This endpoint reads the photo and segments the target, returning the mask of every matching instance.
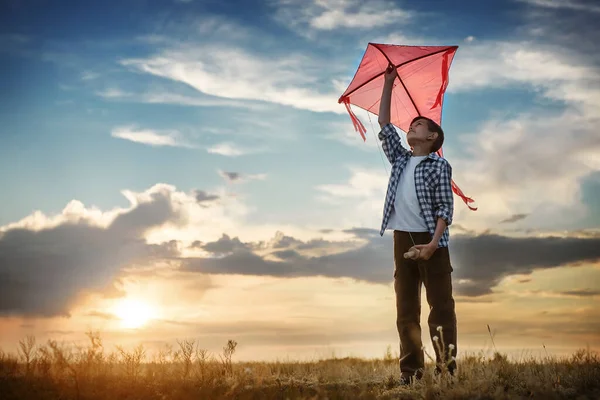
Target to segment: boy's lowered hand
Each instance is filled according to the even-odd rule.
[[[413,246],[409,251],[413,249],[414,249],[418,250],[417,255],[414,259],[417,260],[426,260],[430,259],[432,255],[433,255],[437,248],[437,244],[433,241],[427,244]]]

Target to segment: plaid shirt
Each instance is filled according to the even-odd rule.
[[[434,235],[438,217],[444,219],[448,226],[452,224],[453,212],[453,194],[451,185],[452,169],[449,162],[432,151],[415,169],[415,182],[417,198],[427,227],[432,236]],[[412,155],[412,152],[404,148],[401,143],[400,138],[393,125],[389,123],[383,127],[378,136],[382,143],[383,150],[392,166],[384,207],[383,218],[380,234],[382,237],[388,224],[393,207],[400,176],[409,159]],[[446,226],[437,247],[448,247],[449,239],[449,230]]]

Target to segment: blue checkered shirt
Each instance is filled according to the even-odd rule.
[[[433,152],[415,167],[415,184],[417,198],[427,227],[432,236],[434,235],[438,217],[444,219],[447,225],[451,225],[453,216],[453,195],[451,183],[452,179],[452,169],[448,161]],[[394,205],[398,182],[402,172],[412,154],[412,152],[403,147],[399,136],[392,124],[388,122],[377,135],[382,142],[384,153],[392,165],[384,207],[383,218],[380,233],[382,237],[387,227]],[[446,226],[437,247],[448,247],[449,239],[449,230]]]

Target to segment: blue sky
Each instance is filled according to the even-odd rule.
[[[216,246],[250,268],[244,272],[229,262],[221,265],[224,274],[246,274],[250,285],[268,269],[277,249],[287,246],[305,257],[317,257],[328,279],[344,276],[380,285],[388,264],[366,273],[367,266],[389,262],[389,237],[377,238],[366,231],[379,228],[389,167],[383,163],[376,141],[377,117],[354,109],[369,131],[364,144],[338,99],[351,80],[368,42],[432,45],[460,45],[452,65],[444,106],[445,155],[453,166],[454,179],[480,209],[474,213],[456,196],[453,235],[457,235],[457,278],[464,281],[458,296],[492,296],[500,310],[516,298],[542,292],[563,308],[579,300],[586,320],[594,311],[586,305],[599,294],[588,278],[597,276],[597,254],[592,251],[557,260],[550,257],[532,265],[526,255],[528,245],[552,255],[544,238],[568,236],[564,251],[589,246],[599,238],[600,216],[600,140],[597,132],[600,82],[596,19],[600,9],[593,1],[525,0],[483,2],[393,1],[277,0],[228,2],[188,0],[82,2],[78,1],[8,0],[0,4],[0,161],[2,196],[0,223],[0,267],[11,271],[17,259],[9,232],[47,230],[51,243],[79,268],[98,268],[94,262],[82,267],[70,251],[66,231],[100,226],[111,232],[110,222],[129,217],[147,229],[142,236],[148,245],[166,246],[170,241],[179,243],[179,254],[203,247],[204,254],[189,253],[189,257],[209,257]],[[83,290],[102,291],[128,274],[127,267],[143,258],[137,247],[123,265],[104,265],[106,273],[91,280],[75,281],[69,307],[93,307],[76,296]],[[481,277],[464,254],[478,254],[472,247],[486,239],[497,241],[499,255],[511,254]],[[586,294],[574,299],[560,274],[578,262],[587,265],[571,284]],[[291,270],[318,276],[302,258],[285,259]],[[540,275],[515,295],[510,280],[531,278]],[[11,315],[28,315],[36,304],[19,306],[18,298]],[[303,288],[291,278],[280,281],[283,288]],[[364,262],[341,273],[349,259]],[[38,264],[30,259],[32,272],[43,267],[43,253]],[[89,255],[104,248],[90,241]],[[164,199],[172,206],[172,215],[162,208]],[[116,235],[136,234],[118,228]],[[61,312],[69,308],[55,299]],[[213,195],[214,202],[197,199]],[[328,287],[328,280],[312,284]],[[174,254],[162,247],[167,259]]]
[[[496,2],[493,10],[478,2],[462,2],[460,7],[442,2],[421,2],[405,6],[414,17],[368,27],[315,30],[318,38],[302,38],[302,21],[286,20],[286,13],[301,14],[300,10],[273,2],[246,2],[221,4],[217,2],[127,2],[110,4],[70,2],[59,3],[10,1],[4,5],[3,36],[4,41],[2,85],[13,100],[3,106],[3,169],[19,160],[29,160],[1,183],[11,195],[0,217],[3,223],[25,216],[34,209],[57,211],[73,197],[106,208],[120,203],[118,190],[125,188],[142,189],[156,182],[168,182],[185,189],[219,184],[218,168],[260,173],[275,169],[290,177],[273,175],[274,184],[283,185],[293,180],[294,187],[280,192],[294,192],[294,198],[306,197],[317,176],[324,182],[342,178],[343,170],[339,165],[350,162],[372,167],[374,157],[352,148],[321,140],[326,129],[321,122],[334,120],[344,122],[345,115],[318,115],[267,103],[261,112],[228,107],[196,107],[111,101],[96,94],[125,91],[198,94],[195,90],[179,82],[133,71],[120,64],[121,60],[150,57],[171,44],[231,46],[265,57],[285,57],[289,53],[315,59],[305,77],[315,79],[316,85],[307,90],[332,93],[331,79],[343,80],[352,75],[369,39],[401,32],[433,42],[463,45],[466,37],[489,40],[519,37],[531,5],[523,2]],[[246,147],[255,142],[272,150],[268,153],[234,159],[186,149],[150,149],[116,140],[108,134],[115,126],[132,125],[154,130],[185,130],[202,138],[205,129],[231,131]],[[456,98],[447,95],[444,118],[445,127],[450,134],[446,148],[460,153],[455,139],[461,131],[477,129],[477,124],[499,108],[506,112],[515,112],[536,103],[530,88],[518,91],[512,87],[507,89],[480,91]],[[261,127],[235,123],[235,119],[255,118],[264,121],[277,120],[273,114],[282,115],[288,126],[282,130],[273,122],[270,135],[279,136],[277,130],[292,132],[297,138],[292,144],[262,137]],[[261,203],[269,200],[256,191],[254,195]],[[27,118],[15,118],[26,109]],[[298,169],[283,160],[295,160]],[[248,131],[259,138],[246,138]],[[216,139],[203,137],[208,143]]]
[[[9,194],[10,207],[3,208],[0,220],[4,223],[23,217],[35,209],[56,213],[73,197],[105,208],[121,203],[118,191],[124,188],[142,189],[157,182],[169,182],[183,189],[217,185],[220,179],[216,172],[218,168],[250,173],[271,173],[274,186],[294,182],[287,192],[295,198],[307,197],[315,184],[343,179],[343,163],[377,167],[378,158],[354,148],[321,140],[327,131],[322,121],[348,122],[345,115],[320,115],[270,103],[255,111],[229,107],[200,107],[115,101],[97,95],[109,91],[174,93],[197,97],[197,91],[179,82],[133,71],[120,64],[121,60],[150,57],[173,44],[235,47],[267,59],[292,54],[312,59],[312,69],[302,73],[302,62],[297,71],[317,83],[306,90],[336,94],[328,80],[338,79],[342,81],[353,74],[368,40],[400,31],[450,44],[464,45],[464,39],[473,35],[479,40],[514,37],[528,8],[525,3],[498,2],[493,10],[476,2],[461,3],[460,7],[442,2],[423,2],[407,5],[416,18],[377,24],[372,28],[320,30],[317,38],[305,39],[292,27],[303,22],[290,22],[276,2],[148,2],[141,1],[105,4],[72,2],[62,3],[9,1],[4,6],[2,26],[4,43],[2,85],[12,100],[2,106],[3,134],[3,168],[7,169],[19,161],[28,160],[1,182]],[[206,136],[204,129],[230,131],[241,146],[251,146],[255,143],[270,149],[269,153],[231,158],[188,149],[146,148],[111,138],[110,133],[113,127],[131,124],[157,131],[184,130],[208,143],[218,142],[217,138]],[[447,96],[444,118],[450,135],[445,148],[459,147],[454,139],[461,131],[473,129],[495,109],[518,110],[533,100],[530,91],[503,90],[469,94],[466,98]],[[239,123],[249,118],[272,123],[268,134],[263,134],[261,126]],[[256,201],[268,203],[264,187],[253,192]],[[277,139],[289,133],[296,137],[291,143]],[[301,209],[303,203],[281,199]],[[288,12],[301,13],[290,5]],[[372,141],[364,146],[375,148]],[[344,108],[333,103],[330,108]]]

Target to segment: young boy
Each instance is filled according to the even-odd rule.
[[[379,136],[385,153],[392,166],[385,202],[381,234],[387,229],[393,230],[394,274],[394,286],[396,295],[397,325],[400,341],[400,358],[401,384],[409,383],[413,379],[419,379],[423,376],[424,354],[422,347],[420,319],[421,307],[421,284],[425,285],[427,301],[430,307],[428,320],[429,330],[434,346],[438,365],[435,372],[441,372],[440,363],[444,359],[450,373],[454,374],[456,363],[453,358],[457,350],[457,327],[451,279],[452,268],[448,251],[449,233],[448,226],[452,223],[453,211],[453,196],[451,184],[452,170],[448,162],[434,153],[443,145],[444,133],[437,123],[425,117],[417,117],[413,120],[407,133],[407,140],[413,151],[406,150],[401,144],[400,138],[390,121],[392,87],[397,74],[395,68],[387,69],[380,105],[379,122],[381,129]],[[417,255],[405,259],[404,254],[416,249]],[[443,337],[443,354],[437,349],[442,347]]]

